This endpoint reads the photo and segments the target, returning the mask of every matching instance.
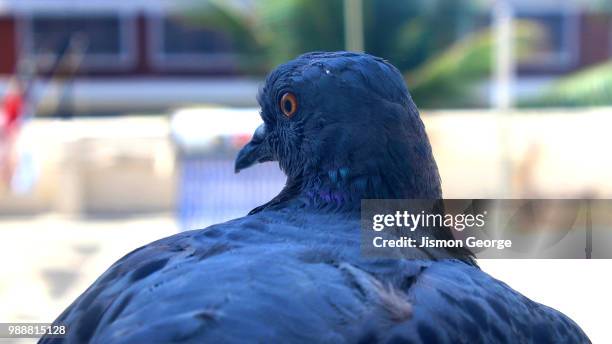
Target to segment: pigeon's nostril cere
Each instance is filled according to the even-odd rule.
[[[266,128],[265,123],[259,126],[254,133],[252,138],[252,142],[257,143],[262,142],[266,135]]]

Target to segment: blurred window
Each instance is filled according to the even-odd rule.
[[[106,69],[131,67],[135,60],[134,47],[134,24],[132,19],[118,14],[75,14],[34,14],[25,20],[24,31],[25,36],[23,40],[27,52],[35,55],[41,68],[49,68],[56,62],[58,57],[66,53],[75,57],[79,66],[89,69]]]
[[[220,29],[192,22],[179,16],[157,16],[149,19],[149,33],[151,40],[151,48],[153,64],[157,67],[163,69],[211,69],[233,67],[236,56],[232,38],[229,34]]]
[[[570,67],[577,62],[577,56],[579,44],[579,35],[578,14],[573,11],[567,10],[560,9],[543,12],[522,12],[519,10],[517,14],[517,19],[531,21],[540,26],[543,32],[543,37],[536,45],[536,51],[533,51],[520,65],[524,67],[540,67],[563,68]]]

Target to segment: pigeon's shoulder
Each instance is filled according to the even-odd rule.
[[[267,232],[269,225],[252,217],[246,217],[198,230],[183,232],[150,243],[134,250],[117,261],[106,271],[56,319],[55,323],[67,324],[69,328],[69,335],[64,342],[87,342],[95,338],[95,334],[124,315],[126,308],[133,304],[134,299],[150,296],[152,302],[165,282],[182,279],[177,273],[188,273],[190,269],[195,269],[199,262],[230,252],[236,248],[246,245],[250,241],[256,241],[258,236]],[[43,338],[40,343],[50,343],[59,342],[60,338]]]
[[[201,327],[208,319],[207,314],[218,308],[223,308],[226,297],[257,297],[258,291],[268,288],[282,277],[284,285],[291,285],[298,277],[303,261],[324,261],[330,254],[339,255],[344,240],[333,235],[333,231],[318,230],[305,231],[303,226],[309,226],[318,219],[306,221],[292,212],[263,212],[199,230],[184,232],[156,241],[132,251],[116,262],[61,314],[55,322],[69,325],[69,336],[63,341],[71,343],[120,341],[122,337],[148,341],[151,334],[171,340],[184,336],[194,336],[193,329]],[[256,289],[244,290],[244,281],[251,283]],[[53,343],[59,338],[44,338],[40,343]],[[268,308],[276,304],[268,299]],[[315,241],[323,244],[314,245]]]

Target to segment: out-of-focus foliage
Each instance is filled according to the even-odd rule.
[[[487,106],[482,95],[478,96],[478,87],[491,73],[493,62],[494,38],[490,28],[490,5],[483,1],[465,0],[415,0],[407,1],[385,0],[363,0],[365,47],[367,52],[385,58],[399,68],[406,77],[413,97],[420,106],[430,108]],[[317,50],[342,50],[344,46],[343,0],[204,0],[201,6],[186,15],[195,23],[218,29],[231,37],[238,55],[240,73],[260,76],[276,65],[305,52]],[[590,84],[586,75],[573,77],[561,83],[544,98],[540,99],[538,104],[549,102],[557,104],[579,103],[576,99],[591,99],[576,95],[586,93],[602,80]],[[534,23],[520,21],[515,23],[515,38],[516,56],[520,59],[526,56],[543,36],[543,30]],[[604,1],[594,5],[601,9],[612,6]],[[605,95],[596,99],[607,100]],[[559,103],[560,99],[565,99],[565,103]],[[600,93],[605,93],[604,87]]]
[[[269,60],[274,65],[284,62],[306,52],[318,50],[334,51],[343,49],[344,45],[343,14],[343,0],[264,0],[257,2],[260,13],[260,32],[265,35]]]
[[[570,75],[562,78],[555,82],[542,96],[532,100],[524,102],[521,106],[534,106],[538,107],[543,106],[566,107],[591,106],[608,106],[612,105],[612,62],[607,62]]]
[[[451,46],[425,64],[415,70],[408,73],[407,80],[414,100],[422,107],[457,107],[480,106],[485,105],[476,103],[470,95],[479,81],[492,73],[494,44],[495,40],[491,29],[483,29],[467,36]],[[529,55],[532,46],[538,42],[543,33],[540,27],[535,24],[525,21],[517,21],[514,26],[514,37],[516,57],[519,61]]]
[[[246,74],[261,75],[274,66],[305,52],[316,50],[340,50],[344,48],[342,11],[343,5],[341,0],[280,0],[238,1],[206,0],[190,13],[186,13],[186,17],[190,19],[192,23],[219,30],[231,37],[236,51],[242,57],[239,62],[241,71]]]
[[[453,81],[443,89],[453,93],[453,99],[466,100],[465,93],[457,94],[465,89],[465,85],[484,75],[489,66],[490,44],[486,44],[483,37],[474,37],[462,47],[453,47],[449,55],[465,54],[466,68],[440,69],[444,62],[438,59],[434,67],[423,66],[458,40],[486,24],[487,16],[477,9],[476,2],[469,0],[419,0],[407,1],[385,0],[363,0],[365,46],[368,53],[386,58],[403,72],[408,72],[420,67],[427,71],[418,73],[424,90],[440,81]],[[231,36],[238,52],[248,57],[239,64],[243,73],[260,75],[265,70],[305,52],[317,50],[342,50],[344,46],[344,35],[343,0],[269,0],[238,2],[214,0],[208,0],[189,15],[193,21],[209,27],[213,26]],[[440,97],[445,96],[440,88],[433,95],[422,91],[418,96],[418,102],[425,104],[437,104]],[[467,80],[458,80],[467,76]]]
[[[305,52],[316,50],[340,50],[344,48],[344,25],[343,0],[282,0],[232,1],[209,0],[203,2],[198,8],[187,16],[204,26],[217,28],[232,37],[237,51],[253,57],[265,57],[271,67]],[[365,46],[369,53],[387,58],[403,72],[415,68],[443,50],[462,36],[474,30],[474,26],[479,24],[485,16],[475,17],[479,14],[472,0],[418,0],[406,1],[384,0],[363,0]],[[247,61],[246,72],[258,74],[258,69],[251,70],[254,61]]]
[[[471,0],[456,0],[452,1],[438,0],[405,1],[387,0],[364,0],[364,25],[366,49],[371,54],[385,57],[402,71],[411,70],[425,63],[467,34],[476,30],[480,25],[484,26],[487,19],[486,13],[477,11],[475,2]]]

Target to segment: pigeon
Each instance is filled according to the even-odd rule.
[[[43,337],[39,343],[385,343],[590,343],[580,327],[560,312],[532,301],[481,270],[470,251],[450,248],[439,251],[416,247],[400,258],[368,257],[360,251],[360,206],[363,199],[442,199],[441,180],[423,122],[399,71],[384,59],[356,52],[311,52],[279,66],[268,75],[258,95],[263,123],[236,157],[236,172],[261,162],[275,161],[286,175],[286,184],[279,194],[244,217],[197,230],[184,232],[144,245],[117,261],[60,315],[54,323],[68,325],[66,337]]]

